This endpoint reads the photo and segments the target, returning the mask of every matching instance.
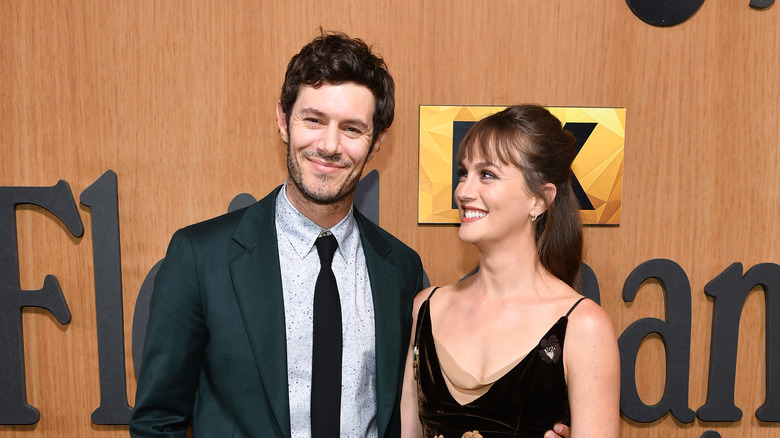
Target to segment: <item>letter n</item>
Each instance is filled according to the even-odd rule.
[[[61,180],[53,187],[0,187],[0,424],[35,424],[39,419],[39,411],[27,403],[23,344],[22,307],[37,307],[49,310],[61,324],[69,324],[71,316],[66,302],[56,277],[47,274],[40,290],[22,290],[20,285],[16,219],[16,207],[23,204],[35,204],[47,210],[60,219],[74,236],[82,237],[84,229],[72,193],[66,181]]]
[[[653,259],[640,264],[628,277],[623,287],[623,301],[628,302],[633,301],[642,283],[649,279],[657,279],[662,287],[665,301],[666,321],[655,318],[643,318],[632,323],[621,335],[618,340],[621,362],[621,411],[630,419],[640,422],[653,422],[671,411],[675,418],[684,423],[692,423],[695,419],[695,413],[688,406],[689,370],[690,366],[691,302],[690,284],[687,276],[681,267],[673,261],[664,259]],[[657,333],[663,341],[666,355],[666,380],[662,399],[651,407],[643,403],[638,394],[635,375],[638,351],[643,340],[651,333]]]
[[[754,413],[759,420],[769,422],[780,422],[780,382],[776,368],[780,363],[780,303],[780,265],[769,263],[759,264],[750,269],[743,277],[743,265],[735,262],[705,286],[705,294],[714,298],[708,393],[705,405],[698,409],[697,416],[704,421],[740,421],[743,412],[734,404],[735,379],[740,319],[744,304],[750,291],[758,285],[764,289],[766,330],[766,398],[764,404]]]

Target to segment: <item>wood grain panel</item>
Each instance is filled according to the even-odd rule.
[[[285,179],[285,150],[275,128],[274,110],[287,60],[322,28],[341,30],[372,43],[387,61],[397,85],[396,118],[389,139],[369,167],[381,172],[380,224],[418,250],[433,284],[453,283],[477,263],[476,250],[457,241],[457,227],[416,225],[418,106],[422,104],[506,104],[529,102],[560,106],[618,106],[628,108],[621,226],[587,229],[587,262],[598,276],[603,303],[619,333],[639,318],[664,318],[663,296],[656,284],[643,285],[634,303],[621,301],[622,284],[636,266],[652,258],[668,258],[679,264],[689,277],[692,294],[690,407],[697,410],[706,400],[713,301],[704,295],[704,286],[735,261],[747,268],[762,262],[780,263],[780,191],[776,176],[780,155],[776,142],[780,132],[780,10],[751,10],[746,1],[706,2],[690,20],[671,28],[653,28],[634,16],[623,1],[521,2],[516,0],[359,2],[347,1],[199,1],[133,2],[82,0],[33,1],[11,0],[0,3],[0,186],[53,186],[60,178],[69,182],[75,198],[109,168],[118,174],[127,386],[130,405],[136,389],[130,346],[133,307],[142,282],[153,265],[162,258],[170,235],[179,227],[225,212],[231,199],[241,192],[260,197]],[[79,206],[86,236],[74,238],[52,214],[26,205],[17,211],[21,285],[28,290],[40,288],[45,274],[57,275],[74,319],[62,326],[47,311],[26,309],[23,316],[28,402],[41,411],[41,421],[35,426],[0,426],[1,437],[126,436],[126,426],[94,426],[89,415],[99,404],[98,372],[90,210]],[[757,437],[777,433],[778,426],[757,421],[753,412],[764,402],[764,293],[756,289],[750,296],[742,314],[735,399],[744,414],[741,422],[681,424],[669,416],[648,425],[623,419],[622,436],[646,438],[697,436],[712,428],[725,436]],[[663,394],[665,354],[661,340],[651,337],[640,349],[636,384],[645,403],[655,403]]]

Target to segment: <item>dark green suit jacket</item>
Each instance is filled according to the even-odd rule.
[[[142,364],[139,371],[136,403],[130,425],[131,436],[185,436],[186,426],[191,423],[195,437],[290,437],[286,342],[282,287],[274,215],[277,190],[249,207],[176,231],[155,280]],[[411,308],[414,295],[422,288],[422,266],[419,256],[407,246],[368,220],[355,210],[372,289],[375,313],[377,424],[380,438],[400,436],[399,403],[404,362],[412,323]]]

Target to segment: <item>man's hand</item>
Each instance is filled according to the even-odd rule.
[[[549,430],[544,434],[544,438],[570,438],[570,434],[571,432],[569,427],[560,423],[554,425],[553,430]]]

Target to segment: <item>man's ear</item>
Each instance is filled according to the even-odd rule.
[[[374,142],[373,146],[371,150],[371,151],[367,157],[366,162],[370,161],[373,157],[375,153],[379,150],[381,144],[387,139],[388,131],[389,130],[385,130],[380,133],[379,134]]]
[[[277,102],[276,107],[276,118],[279,132],[280,136],[284,143],[289,143],[288,127],[286,114],[284,112],[281,105],[281,102]]]
[[[537,197],[535,205],[540,208],[542,212],[546,211],[549,206],[554,200],[557,194],[557,189],[555,185],[551,183],[547,183],[541,186],[542,197]]]

